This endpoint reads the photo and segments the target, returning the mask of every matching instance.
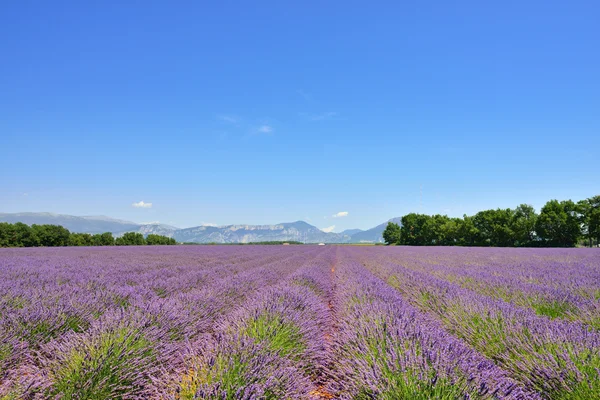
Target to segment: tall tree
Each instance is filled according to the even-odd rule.
[[[537,215],[533,206],[525,204],[520,204],[514,211],[511,223],[511,227],[514,237],[513,245],[519,247],[531,246],[535,243],[536,237],[536,224],[538,215]]]
[[[383,233],[383,238],[387,245],[394,244],[400,244],[401,236],[401,227],[397,224],[389,221]]]
[[[584,234],[590,246],[592,246],[594,239],[598,244],[600,241],[600,195],[597,195],[579,202],[578,204],[581,214],[581,219],[584,226]]]
[[[40,246],[49,247],[66,246],[69,244],[69,240],[70,234],[69,230],[59,225],[53,225],[47,224],[39,225],[33,224],[31,227],[34,235],[36,236]]]
[[[440,239],[439,245],[451,246],[460,245],[461,243],[460,229],[463,221],[459,218],[449,218],[445,216],[445,217],[442,223],[439,227],[439,231]]]
[[[145,245],[146,243],[143,234],[135,232],[128,232],[126,233],[120,237],[115,240],[115,244],[118,246],[137,245]]]
[[[176,244],[176,240],[172,238],[166,236],[154,234],[149,234],[146,238],[146,244],[149,245],[172,245]]]
[[[480,246],[498,246],[502,247],[513,246],[513,234],[510,225],[512,219],[513,211],[509,209],[497,209],[495,210],[487,210],[478,212],[473,218],[473,223],[478,232],[477,237],[476,244]]]
[[[39,246],[39,241],[32,228],[24,223],[18,222],[14,224],[10,234],[10,242],[13,243],[9,246],[16,247],[32,247]]]
[[[401,243],[408,245],[427,245],[432,243],[427,243],[427,236],[426,227],[427,221],[431,218],[429,215],[421,214],[411,213],[402,217],[401,222]]]
[[[582,233],[582,226],[580,217],[579,208],[573,201],[569,200],[564,201],[550,200],[544,206],[541,211],[536,223],[536,232],[545,246],[569,247],[574,247]]]
[[[101,234],[97,234],[93,236],[93,245],[96,246],[111,246],[115,245],[115,240],[111,232],[105,232]]]
[[[477,243],[479,235],[479,232],[474,223],[474,217],[470,216],[464,215],[458,227],[459,244],[463,246],[475,246]]]
[[[93,246],[94,244],[92,235],[88,233],[71,233],[69,239],[69,246]]]

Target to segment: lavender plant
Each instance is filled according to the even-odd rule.
[[[0,400],[53,398],[60,399],[473,399],[594,399],[600,391],[600,253],[592,249],[527,249],[312,246],[171,246],[167,247],[128,247],[0,249]]]

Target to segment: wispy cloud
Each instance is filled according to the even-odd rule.
[[[223,114],[219,114],[218,116],[217,114],[217,118],[222,121],[225,122],[232,124],[236,124],[239,122],[239,118],[235,116]]]
[[[340,115],[338,114],[340,113],[333,111],[327,111],[329,112],[316,113],[312,113],[300,112],[298,113],[300,116],[308,121],[315,122],[333,119]]]
[[[331,112],[326,112],[319,114],[310,115],[308,116],[311,121],[321,121],[331,119],[337,116],[338,114],[337,112],[329,111]]]
[[[137,202],[132,203],[132,206],[135,208],[152,208],[152,203],[147,203],[143,201],[141,201],[136,203]]]
[[[332,231],[335,229],[335,225],[332,225],[332,226],[324,228],[321,228],[321,232],[322,231],[326,233],[334,232]]]
[[[312,100],[312,96],[308,93],[300,89],[296,91],[298,92],[297,93],[307,101],[311,101]]]
[[[336,218],[345,217],[349,215],[349,212],[345,211],[341,211],[343,212],[339,212],[331,216],[334,218]]]
[[[217,224],[208,222],[203,222],[202,221],[201,226],[216,227],[218,226]]]
[[[140,224],[145,225],[151,225],[160,224],[160,221],[150,221],[148,222],[143,222]]]
[[[273,132],[273,127],[269,125],[262,125],[257,129],[259,133],[264,133],[268,134]]]

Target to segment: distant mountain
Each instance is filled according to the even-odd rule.
[[[142,225],[138,228],[136,232],[142,233],[145,237],[149,234],[156,234],[165,236],[169,237],[173,237],[175,233],[179,228],[172,226],[164,224],[158,224],[146,224]]]
[[[357,233],[351,236],[351,243],[384,243],[382,234],[389,222],[393,222],[401,225],[401,217],[396,217],[398,218],[393,218],[388,221],[368,230]]]
[[[28,212],[22,213],[0,213],[0,222],[7,222],[12,223],[21,222],[29,225],[36,224],[49,224],[60,225],[73,232],[94,234],[98,233],[111,232],[117,236],[121,235],[126,232],[139,232],[145,235],[152,233],[167,235],[170,231],[171,235],[177,228],[168,225],[156,224],[139,224],[134,222],[116,219],[104,216],[75,216],[42,212],[38,213]]]
[[[327,233],[303,221],[298,221],[291,223],[284,223],[273,225],[233,225],[217,227],[211,226],[202,226],[184,229],[176,231],[174,237],[178,242],[217,243],[244,243],[262,241],[298,241],[308,243],[335,243],[346,242],[350,240],[350,236],[334,233]]]
[[[0,222],[22,222],[28,224],[51,224],[60,225],[68,229],[72,232],[89,233],[96,233],[111,232],[117,237],[122,235],[126,232],[138,232],[145,235],[152,234],[158,234],[174,238],[179,242],[214,243],[245,243],[263,241],[297,241],[308,243],[383,243],[382,234],[387,222],[365,231],[358,229],[351,229],[338,233],[327,233],[303,221],[270,225],[240,225],[214,226],[200,226],[182,229],[173,226],[162,224],[140,224],[129,221],[121,220],[103,216],[76,216],[48,213],[28,213],[0,213]],[[400,218],[394,218],[389,221],[400,223]]]
[[[362,232],[364,231],[360,229],[348,229],[341,232],[339,233],[342,235],[346,235],[351,236],[357,233]]]

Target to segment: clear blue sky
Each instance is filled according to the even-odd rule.
[[[538,209],[550,198],[577,200],[600,193],[600,3],[596,1],[427,1],[353,2],[346,1],[164,2],[12,1],[0,5],[0,212],[47,211],[80,215],[102,214],[142,222],[158,221],[183,227],[207,223],[273,223],[303,219],[321,228],[367,228],[412,211],[458,216],[484,209],[531,203]],[[131,206],[140,201],[153,204],[151,208]],[[337,212],[349,212],[346,217],[332,218]]]

